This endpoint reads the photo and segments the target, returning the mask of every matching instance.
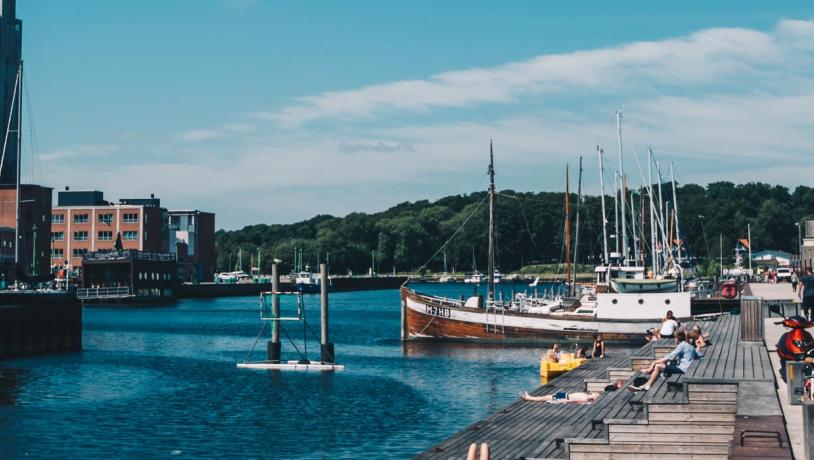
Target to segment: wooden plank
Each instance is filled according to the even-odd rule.
[[[710,393],[694,392],[688,394],[688,400],[690,403],[695,402],[718,402],[727,403],[731,402],[733,403],[737,402],[737,393]]]
[[[609,433],[638,433],[661,434],[671,434],[675,433],[690,434],[727,434],[732,435],[734,432],[734,426],[711,426],[679,425],[674,426],[666,425],[655,425],[651,424],[641,425],[615,424],[608,424]]]
[[[648,421],[657,423],[664,422],[674,423],[685,422],[699,422],[711,424],[734,424],[735,417],[735,413],[652,413],[648,413]]]
[[[652,404],[648,405],[649,414],[662,412],[669,413],[726,413],[735,414],[737,411],[737,404],[696,404],[690,403],[688,404]]]
[[[585,444],[573,443],[569,445],[569,449],[572,454],[576,452],[610,453],[647,454],[681,454],[685,455],[700,454],[728,454],[728,446],[716,445],[671,444],[673,445],[657,444],[644,444],[640,445],[630,444]]]
[[[717,392],[734,393],[738,393],[738,385],[733,383],[734,384],[716,384],[694,383],[690,383],[688,386],[688,392],[699,392],[712,393]]]
[[[612,444],[623,443],[646,444],[667,444],[672,445],[682,443],[691,443],[696,445],[705,444],[716,444],[728,446],[733,437],[732,433],[716,434],[696,434],[674,433],[660,433],[656,434],[644,433],[611,433],[608,441]]]

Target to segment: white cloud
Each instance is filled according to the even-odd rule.
[[[477,68],[440,73],[423,80],[405,80],[373,85],[353,90],[329,92],[300,98],[297,103],[276,112],[256,112],[255,117],[271,118],[287,126],[294,126],[319,119],[339,117],[369,117],[388,110],[420,112],[435,108],[468,107],[482,103],[500,103],[517,102],[525,95],[541,95],[590,89],[602,91],[643,80],[651,84],[687,85],[705,83],[722,76],[745,72],[756,66],[765,66],[782,58],[783,52],[778,47],[774,34],[739,28],[719,28],[704,30],[682,38],[648,42],[637,42],[615,47],[561,54],[552,54],[490,68]],[[786,21],[778,26],[785,31],[792,29],[795,33],[785,35],[800,38],[800,31],[805,31],[810,23],[803,21],[792,22]]]
[[[223,131],[215,129],[199,129],[195,130],[192,130],[181,133],[181,137],[183,141],[190,142],[196,142],[215,139],[223,137],[224,134]]]
[[[254,131],[254,126],[247,124],[227,124],[220,128],[216,129],[197,129],[183,132],[180,136],[183,141],[188,142],[199,142],[223,138],[230,133],[246,133]]]

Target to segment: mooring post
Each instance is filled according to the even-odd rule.
[[[814,452],[814,401],[807,400],[803,402],[803,416],[804,450],[805,453],[804,458],[813,458]]]
[[[329,325],[328,316],[328,284],[327,267],[325,263],[320,263],[320,280],[321,302],[321,362],[326,363],[334,363],[334,346],[329,341],[328,329]]]
[[[267,353],[268,361],[279,364],[281,356],[281,347],[279,333],[279,320],[273,320],[271,326],[271,339],[267,345]],[[274,294],[272,294],[272,317],[279,318],[280,314],[279,299],[279,295],[275,293],[279,292],[279,277],[278,266],[275,262],[272,266],[272,290]]]

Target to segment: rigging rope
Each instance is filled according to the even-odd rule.
[[[484,202],[489,198],[487,193],[477,206],[464,221],[456,230],[436,252],[423,264],[417,269],[414,271],[419,272],[424,268],[442,251],[463,228],[482,206]],[[405,284],[410,280],[408,279],[404,284]]]

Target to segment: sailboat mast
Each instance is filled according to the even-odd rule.
[[[614,219],[615,231],[614,235],[615,243],[615,251],[618,255],[620,251],[619,220],[619,195],[618,174],[618,170],[614,174],[614,188],[615,192],[614,201]]]
[[[575,233],[573,262],[575,267],[574,280],[575,282],[577,269],[578,255],[578,251],[580,228],[580,218],[581,196],[582,172],[583,174],[582,161],[582,157],[580,157],[579,169],[578,190],[576,209],[576,215],[575,220],[576,226]],[[575,294],[575,283],[572,283],[572,295]]]
[[[635,210],[635,203],[633,193],[630,196],[630,209],[632,228],[632,237],[634,253],[635,260],[637,266],[639,259],[639,250],[636,225],[637,222]]]
[[[569,186],[569,167],[566,162],[565,179],[565,254],[566,276],[566,282],[570,295],[571,283],[571,271],[570,248],[570,225]]]
[[[622,112],[621,109],[616,111],[617,125],[619,173],[621,180],[620,200],[621,202],[621,219],[622,241],[622,255],[624,264],[627,265],[628,253],[627,239],[626,222],[626,189],[623,162],[622,126]]]
[[[493,301],[495,288],[494,284],[495,258],[495,239],[494,216],[494,197],[495,193],[494,176],[493,147],[492,141],[490,139],[490,160],[488,173],[490,178],[489,193],[489,237],[488,270],[488,300]]]
[[[599,164],[600,178],[601,198],[602,220],[604,264],[609,264],[608,253],[607,221],[606,215],[605,202],[604,172],[604,164],[603,151],[597,144],[597,149]]]
[[[650,245],[652,261],[652,270],[654,277],[656,273],[658,264],[658,255],[656,249],[656,231],[654,219],[655,206],[654,202],[652,182],[652,149],[648,148],[648,191],[650,206],[650,233],[651,245]]]
[[[675,237],[677,241],[677,258],[679,266],[682,262],[681,248],[682,244],[679,226],[678,209],[678,205],[677,198],[675,177],[674,172],[674,165],[672,161],[670,165],[673,199],[673,205],[675,216]]]
[[[22,147],[21,143],[22,137],[21,129],[23,124],[23,116],[21,112],[23,106],[21,103],[23,99],[23,62],[20,60],[20,68],[17,72],[17,88],[15,88],[19,96],[17,99],[17,186],[17,206],[15,206],[17,213],[14,225],[14,265],[20,264],[20,163],[22,163]]]

